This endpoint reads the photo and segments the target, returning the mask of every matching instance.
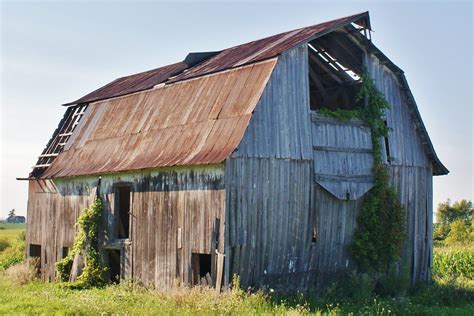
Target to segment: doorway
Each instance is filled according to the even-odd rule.
[[[121,254],[120,250],[115,249],[112,249],[108,250],[108,259],[109,277],[110,283],[116,283],[116,284],[120,283],[121,274],[120,273],[120,258],[121,258],[120,254]]]

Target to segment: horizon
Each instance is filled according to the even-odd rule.
[[[472,4],[468,1],[453,4],[440,2],[426,6],[426,2],[415,3],[335,3],[320,11],[315,10],[324,3],[280,3],[269,6],[247,3],[138,3],[99,3],[47,4],[1,2],[1,129],[1,143],[0,219],[6,218],[9,211],[14,208],[18,215],[26,216],[27,182],[14,180],[28,174],[66,109],[60,105],[77,99],[117,78],[152,69],[182,60],[189,52],[219,50],[290,30],[369,10],[373,32],[373,43],[404,71],[424,122],[439,158],[451,172],[446,176],[434,177],[434,212],[439,203],[451,198],[452,202],[463,199],[473,200],[473,126],[472,62],[473,40]],[[434,29],[432,24],[441,19],[449,28]],[[200,38],[203,34],[210,41],[203,43]],[[179,25],[174,25],[178,13],[181,20]],[[227,35],[237,28],[237,34]]]

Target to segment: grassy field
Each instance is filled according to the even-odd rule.
[[[301,315],[305,314],[328,315],[474,315],[474,283],[472,278],[457,275],[456,270],[446,277],[437,277],[435,282],[417,287],[394,297],[387,296],[383,297],[373,295],[360,283],[347,283],[333,286],[323,295],[282,297],[260,293],[247,293],[237,288],[217,296],[212,289],[198,287],[194,288],[179,288],[167,293],[134,286],[128,282],[99,289],[81,290],[73,290],[57,283],[45,283],[34,281],[24,285],[20,285],[12,279],[8,271],[0,272],[0,314],[85,314],[89,315],[104,314],[213,314],[280,314]],[[15,242],[15,235],[22,231],[14,226],[0,231],[0,238],[8,235]],[[442,253],[449,253],[449,249],[442,249]],[[449,260],[446,265],[452,265]]]
[[[26,226],[26,224],[18,224],[0,223],[0,240],[6,240],[11,241],[16,238],[21,232],[25,230]]]

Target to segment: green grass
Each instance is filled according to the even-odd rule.
[[[202,288],[179,288],[166,293],[155,290],[147,290],[127,282],[117,285],[85,290],[74,290],[57,283],[46,283],[35,281],[25,285],[19,285],[8,277],[8,272],[0,271],[0,314],[82,314],[87,315],[108,314],[133,315],[164,314],[218,315],[223,314],[283,314],[300,315],[305,314],[328,315],[474,315],[474,281],[470,278],[458,275],[443,275],[439,271],[435,271],[435,282],[418,286],[405,293],[393,297],[387,296],[383,297],[371,295],[371,289],[359,280],[332,287],[324,295],[292,296],[267,295],[262,293],[248,293],[241,290],[233,290],[217,296],[212,289]],[[0,239],[8,237],[13,246],[0,253],[0,259],[9,253],[22,253],[18,250],[12,251],[22,243],[19,237],[26,225],[1,224],[5,229],[0,229]],[[463,249],[437,248],[435,254],[444,254]],[[452,260],[465,260],[463,256],[453,256]],[[352,292],[359,295],[346,295],[352,286]]]
[[[4,270],[13,265],[23,261],[25,254],[25,232],[26,224],[10,224],[0,223],[0,271]]]
[[[4,240],[11,241],[17,238],[17,237],[20,233],[26,229],[26,224],[16,224],[4,223],[0,223],[0,240]]]
[[[202,288],[180,288],[167,293],[139,288],[134,289],[130,283],[110,286],[100,289],[72,290],[58,284],[35,282],[22,286],[12,284],[5,275],[0,274],[0,314],[130,314],[134,315],[163,314],[289,314],[299,315],[304,314],[345,315],[349,314],[358,315],[474,315],[474,287],[470,284],[453,283],[447,284],[437,283],[417,287],[406,295],[395,297],[374,297],[358,300],[345,299],[333,293],[325,296],[305,296],[284,297],[268,296],[261,293],[247,293],[240,290],[235,290],[216,296],[213,290]]]

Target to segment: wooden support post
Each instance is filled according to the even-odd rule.
[[[217,258],[217,272],[216,281],[215,285],[216,293],[220,293],[222,285],[223,276],[224,264],[224,254],[220,253],[216,250]]]
[[[212,236],[211,245],[211,269],[212,285],[215,285],[216,279],[216,250],[218,247],[218,241],[217,241],[219,234],[220,219],[216,217],[214,224],[213,230],[211,236]]]

